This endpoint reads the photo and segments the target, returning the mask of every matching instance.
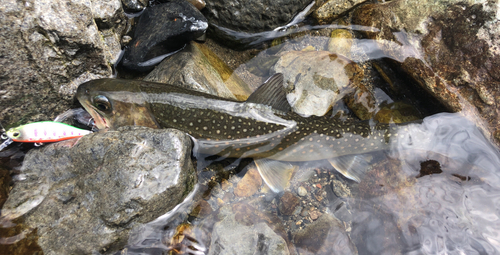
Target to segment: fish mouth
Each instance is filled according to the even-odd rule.
[[[108,122],[107,122],[105,117],[98,112],[92,105],[84,104],[81,105],[85,108],[85,109],[92,117],[94,120],[94,125],[100,130],[109,128]]]

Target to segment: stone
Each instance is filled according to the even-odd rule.
[[[339,220],[329,214],[324,214],[315,221],[304,228],[295,232],[293,239],[296,246],[300,254],[307,254],[311,253],[318,254],[357,254],[357,250]]]
[[[367,1],[365,0],[322,0],[324,1],[319,1],[318,6],[313,12],[312,15],[318,22],[320,24],[329,24],[336,19],[343,15],[344,15],[358,5],[359,5]]]
[[[145,10],[140,17],[132,40],[129,45],[125,50],[121,65],[128,69],[141,72],[151,71],[161,60],[181,49],[188,43],[204,34],[208,26],[207,20],[194,6],[183,0],[177,0],[154,6]]]
[[[185,134],[173,129],[158,130],[141,127],[124,127],[114,131],[100,132],[84,136],[72,147],[74,141],[70,140],[52,144],[29,152],[26,156],[21,171],[22,179],[15,184],[1,211],[3,220],[12,220],[24,215],[26,227],[37,228],[38,242],[45,254],[71,254],[82,253],[89,254],[101,252],[110,253],[126,244],[129,231],[134,227],[151,221],[164,214],[181,202],[192,190],[197,180],[194,168],[191,162],[191,140]]]
[[[29,122],[52,119],[58,114],[70,108],[73,94],[80,83],[92,79],[108,77],[112,75],[111,65],[115,62],[121,49],[118,39],[125,27],[126,21],[119,0],[102,1],[96,0],[83,2],[74,1],[30,0],[25,2],[10,1],[4,2],[0,7],[0,36],[3,42],[0,48],[0,72],[2,76],[0,83],[0,115],[4,126],[9,127]]]
[[[249,169],[245,175],[237,185],[235,189],[234,190],[234,194],[239,197],[248,197],[254,195],[259,189],[262,185],[262,179],[257,169],[253,167]]]
[[[363,71],[356,64],[341,56],[325,51],[291,51],[283,53],[278,61],[272,68],[272,72],[284,74],[284,85],[288,93],[287,98],[295,112],[307,116],[313,115],[322,116],[331,109],[332,105],[348,92],[352,90],[354,83],[359,83],[363,76]]]
[[[279,212],[283,215],[293,215],[294,212],[296,208],[300,203],[299,199],[289,191],[286,191],[280,199],[280,202],[278,206]]]
[[[302,186],[301,185],[298,189],[298,192],[297,192],[299,196],[303,196],[302,197],[307,195],[307,190]]]
[[[203,12],[210,24],[210,36],[214,37],[220,43],[234,47],[248,47],[247,42],[239,41],[242,39],[232,35],[233,33],[250,34],[267,31],[271,31],[279,27],[287,24],[301,11],[310,4],[311,0],[263,0],[247,1],[225,0],[212,0],[207,2]]]
[[[221,75],[211,62],[211,58],[209,58],[204,54],[205,50],[201,44],[192,42],[183,50],[164,60],[151,72],[143,80],[170,84],[231,99],[244,99],[250,94],[250,90],[243,81],[235,79],[223,79]]]
[[[500,106],[500,92],[497,88],[500,84],[500,76],[497,71],[500,67],[500,23],[499,18],[500,7],[491,4],[486,0],[474,1],[449,1],[435,0],[421,1],[412,0],[408,1],[394,1],[389,4],[379,5],[365,5],[358,8],[352,16],[352,23],[377,28],[381,32],[373,32],[367,33],[368,38],[375,39],[386,56],[390,58],[414,79],[414,81],[454,112],[461,111],[469,117],[476,120],[486,133],[495,138],[497,145],[500,144],[500,115],[496,114]],[[389,31],[402,31],[393,33]]]
[[[234,214],[228,214],[219,222],[214,225],[210,246],[208,254],[211,255],[240,254],[244,255],[263,254],[290,254],[287,242],[264,222],[256,222],[250,225],[244,225],[237,221]]]

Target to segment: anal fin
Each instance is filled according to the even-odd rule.
[[[355,181],[359,183],[368,170],[371,165],[365,160],[364,156],[360,155],[348,155],[346,156],[342,156],[334,158],[328,159],[329,163],[340,173],[347,178]]]
[[[296,167],[291,164],[287,162],[283,162],[269,159],[258,159],[254,161],[261,176],[265,182],[273,192],[278,193],[284,191],[288,184]]]

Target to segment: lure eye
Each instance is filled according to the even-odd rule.
[[[111,105],[107,97],[102,95],[97,95],[99,96],[95,96],[93,102],[94,100],[94,106],[99,110],[104,112],[105,111],[109,111],[107,110],[111,109]]]
[[[14,138],[18,138],[20,136],[20,132],[16,131],[12,133],[12,135]]]

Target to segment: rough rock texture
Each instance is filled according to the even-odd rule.
[[[209,59],[204,55],[200,44],[194,43],[190,43],[185,49],[166,59],[151,72],[146,76],[144,80],[149,81],[171,84],[227,98],[236,99],[235,94],[242,94],[238,90],[250,91],[243,82],[238,83],[236,82],[227,81],[227,86],[221,76],[211,63]],[[234,95],[232,91],[234,89]]]
[[[25,179],[16,183],[1,211],[3,220],[15,219],[24,214],[26,226],[38,229],[38,242],[45,254],[89,254],[97,252],[112,252],[126,243],[129,230],[138,224],[148,222],[167,212],[184,199],[196,182],[196,175],[190,159],[191,140],[184,134],[175,130],[157,130],[141,127],[125,127],[116,131],[100,132],[82,137],[74,147],[68,147],[74,140],[52,144],[29,152],[25,159],[21,174]]]
[[[141,15],[135,30],[133,39],[125,50],[121,64],[125,67],[132,70],[143,72],[150,71],[161,61],[161,57],[181,49],[192,40],[204,35],[208,25],[207,21],[203,15],[191,4],[183,0],[177,0],[157,5],[146,9]]]
[[[208,255],[240,254],[244,255],[263,254],[290,254],[285,240],[268,226],[266,223],[262,222],[246,225],[235,219],[235,215],[231,213],[225,214],[220,212],[219,217],[224,217],[221,221],[215,224],[212,234],[211,242]],[[226,207],[221,209],[222,211],[229,210],[227,205]]]
[[[322,0],[324,1],[319,1],[318,6],[315,11],[311,14],[315,17],[320,24],[327,24],[331,22],[344,14],[356,6],[367,1],[365,0]]]
[[[287,98],[296,113],[307,115],[315,115],[322,116],[328,111],[337,100],[341,99],[345,92],[352,88],[351,83],[359,83],[363,76],[363,72],[356,64],[341,56],[325,51],[290,51],[283,54],[271,70],[276,73],[283,73],[285,86],[289,92]]]
[[[0,7],[0,35],[2,42],[0,49],[0,71],[1,75],[0,84],[0,120],[4,125],[17,122],[25,123],[31,120],[47,120],[66,110],[71,102],[70,98],[80,83],[95,78],[109,77],[112,72],[110,66],[116,59],[120,50],[119,37],[126,22],[124,18],[119,0],[105,1],[74,0],[68,1],[38,0],[18,1],[3,1]]]
[[[478,114],[483,119],[477,123],[496,138],[496,144],[500,143],[500,90],[500,76],[498,71],[500,67],[500,8],[497,3],[482,1],[445,1],[437,0],[419,1],[411,0],[409,1],[395,1],[382,5],[366,5],[359,8],[353,15],[353,23],[368,26],[379,28],[380,32],[368,33],[368,37],[378,39],[386,55],[401,62],[402,69],[407,72],[424,88],[437,98],[452,111],[462,111],[471,116]],[[396,42],[397,44],[385,43],[381,40]]]
[[[228,45],[238,44],[238,39],[228,35],[226,29],[237,32],[254,33],[266,31],[270,31],[280,26],[285,25],[291,21],[293,17],[310,4],[311,0],[262,0],[248,1],[226,0],[212,0],[207,2],[203,11],[210,24],[210,36],[217,38],[219,42]]]

